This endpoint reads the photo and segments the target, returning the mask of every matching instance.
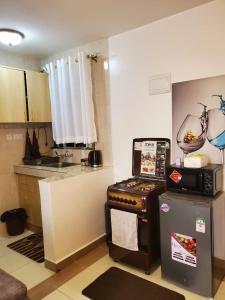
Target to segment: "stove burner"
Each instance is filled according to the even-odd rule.
[[[131,181],[126,184],[125,182],[124,184],[127,188],[131,188],[136,186],[136,185],[140,183],[137,181]]]
[[[149,192],[153,190],[158,186],[157,182],[144,181],[140,179],[133,179],[129,180],[128,178],[128,180],[120,182],[115,185],[116,187],[121,188],[129,192],[130,191],[141,192],[145,192],[143,193]]]
[[[138,191],[147,192],[154,190],[156,188],[156,184],[154,183],[138,183],[140,184],[136,186],[135,185],[134,190]]]

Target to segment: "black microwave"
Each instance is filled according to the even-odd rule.
[[[222,190],[223,186],[223,166],[220,164],[209,164],[208,166],[200,168],[189,168],[182,166],[170,165],[167,169],[166,175],[167,189],[171,191],[187,193],[192,193],[210,196],[215,196],[218,192]]]

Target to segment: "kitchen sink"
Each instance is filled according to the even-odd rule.
[[[78,163],[64,162],[53,162],[55,163],[42,164],[42,166],[57,168],[61,168],[68,167],[72,166],[79,165]]]

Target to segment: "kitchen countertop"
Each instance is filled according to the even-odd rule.
[[[85,174],[102,170],[108,167],[102,167],[94,168],[85,166],[77,165],[68,167],[60,168],[49,167],[45,166],[27,165],[15,165],[14,167],[14,171],[16,174],[20,174],[32,176],[41,177],[47,182],[50,182],[59,180],[70,177],[81,175],[85,175]]]

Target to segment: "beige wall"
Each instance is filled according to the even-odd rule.
[[[0,129],[0,216],[5,210],[13,209],[19,207],[18,197],[17,180],[16,176],[14,172],[13,166],[22,163],[22,158],[24,157],[26,129],[19,128],[11,129]],[[45,153],[50,149],[45,146],[45,139],[44,130],[40,128],[39,133],[39,140],[40,152]],[[52,129],[48,128],[47,133],[48,138],[48,142],[50,146],[52,145],[51,130]],[[5,224],[0,223],[0,233],[5,231]],[[30,138],[32,139],[33,130],[30,128]],[[36,135],[38,132],[36,129]]]
[[[0,130],[0,197],[0,214],[6,210],[15,208],[19,206],[18,199],[18,192],[16,184],[16,175],[14,175],[13,166],[16,164],[21,164],[24,155],[25,141],[25,134],[26,130],[21,128],[11,128],[6,129],[1,127]],[[0,65],[3,65],[15,68],[33,70],[40,71],[40,64],[38,60],[29,56],[22,56],[14,54],[10,51],[6,51],[0,50]],[[41,151],[46,152],[47,149],[44,144],[43,128],[40,132],[40,141]],[[0,223],[0,233],[5,231],[5,224]],[[49,141],[51,144],[51,132],[48,128],[48,133]]]
[[[98,141],[96,144],[96,149],[102,150],[103,163],[107,166],[112,165],[112,154],[111,131],[110,107],[109,97],[107,96],[108,90],[108,72],[104,68],[104,59],[101,55],[98,59],[97,63],[93,62],[92,65],[93,90],[93,94],[95,114],[95,118],[96,126]]]
[[[131,168],[132,164],[131,155],[132,139],[136,137],[172,137],[172,100],[171,93],[149,96],[149,76],[171,72],[172,82],[176,82],[225,74],[225,42],[224,38],[225,32],[225,20],[224,16],[225,6],[225,0],[217,0],[209,3],[170,17],[161,20],[140,28],[109,38],[110,79],[111,107],[113,150],[113,155],[116,180],[131,176]]]
[[[6,51],[0,50],[0,65],[8,66],[10,67],[22,69],[32,70],[36,71],[40,71],[40,62],[36,59],[28,55],[24,56],[14,54],[8,51]]]

